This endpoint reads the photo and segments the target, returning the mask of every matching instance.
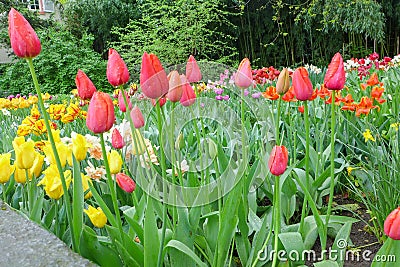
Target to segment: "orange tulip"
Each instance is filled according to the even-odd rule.
[[[186,76],[189,83],[198,82],[202,79],[202,75],[199,67],[197,63],[197,62],[193,56],[194,55],[190,55],[186,65]]]
[[[235,81],[235,85],[242,89],[245,89],[252,85],[253,80],[252,76],[252,72],[250,62],[248,58],[244,58],[241,62],[236,73],[234,81]]]
[[[278,96],[277,91],[275,87],[274,86],[271,86],[267,87],[266,91],[262,93],[262,95],[263,97],[271,100],[275,100],[279,98],[279,94]]]
[[[114,86],[118,86],[127,83],[130,77],[128,69],[125,63],[116,50],[115,50],[111,48],[109,50],[109,55],[106,74],[107,74],[107,78],[110,84]]]
[[[328,65],[328,69],[325,76],[324,81],[324,86],[330,90],[342,90],[344,86],[346,78],[345,73],[343,59],[340,53],[336,53],[332,59],[330,64]]]
[[[140,77],[140,83],[143,94],[152,99],[156,99],[163,96],[168,93],[169,85],[166,73],[162,66],[160,61],[156,55],[152,54],[147,54],[147,52],[143,52]]]
[[[97,133],[102,133],[110,130],[114,123],[115,119],[114,106],[111,97],[107,93],[99,92],[95,92],[92,97],[90,101],[87,113],[86,124],[89,129],[94,133],[99,134]]]
[[[136,183],[130,177],[123,173],[118,173],[116,176],[116,181],[119,187],[123,190],[128,193],[132,193],[135,189],[136,187]]]
[[[383,94],[384,90],[384,88],[380,86],[374,86],[372,89],[371,94],[371,98],[375,99],[376,100],[381,104],[385,102],[386,100],[381,98]]]
[[[93,83],[83,71],[79,69],[77,74],[75,78],[75,82],[78,90],[78,94],[81,99],[86,100],[91,99],[91,98],[96,91],[97,91]]]
[[[8,21],[9,25],[8,30],[12,48],[14,52],[18,57],[25,58],[33,58],[40,54],[41,50],[41,44],[39,39],[36,33],[27,20],[17,11],[12,7],[8,16]]]
[[[271,152],[269,157],[268,166],[271,173],[276,176],[283,174],[286,170],[288,161],[288,152],[285,146],[274,146],[274,147]]]
[[[298,67],[293,74],[292,81],[293,86],[294,90],[294,93],[297,99],[301,101],[305,101],[309,99],[312,95],[313,93],[313,86],[310,80],[308,75],[308,71],[303,67]]]
[[[360,103],[358,104],[356,104],[356,115],[358,118],[361,114],[368,115],[371,109],[379,108],[378,106],[374,106],[372,100],[369,98],[364,96],[363,98],[362,96]]]
[[[321,89],[317,91],[317,95],[322,99],[324,99],[328,96],[330,96],[330,93],[326,87],[322,84],[320,88]]]
[[[297,101],[298,100],[294,99],[294,95],[295,97],[293,87],[292,85],[287,92],[282,96],[282,100],[286,101],[287,102]]]

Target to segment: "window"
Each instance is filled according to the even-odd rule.
[[[47,12],[54,12],[54,2],[50,0],[42,0],[43,2],[43,10]]]
[[[32,10],[37,11],[54,12],[54,2],[50,0],[22,0],[22,2],[27,3],[29,9]]]

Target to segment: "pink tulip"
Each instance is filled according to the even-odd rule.
[[[250,62],[248,58],[244,58],[241,62],[236,73],[234,81],[236,86],[237,86],[242,89],[245,89],[252,85],[253,82],[252,73]]]
[[[158,99],[151,99],[151,102],[153,106],[156,106],[158,102],[161,108],[164,104],[165,104],[167,100],[166,97],[162,97]]]
[[[134,127],[138,129],[144,126],[145,123],[143,115],[139,107],[137,106],[135,106],[131,111],[130,115],[134,125]]]
[[[274,146],[270,154],[269,160],[268,162],[268,166],[271,173],[276,176],[283,174],[286,170],[288,161],[288,152],[285,146]]]
[[[332,90],[342,90],[344,87],[345,82],[346,78],[345,73],[343,59],[340,53],[336,53],[332,59],[331,62],[328,67],[324,80],[324,84],[327,89]]]
[[[121,90],[119,91],[118,100],[118,105],[120,109],[122,112],[126,112],[126,107],[123,95]],[[130,98],[128,94],[124,91],[125,96],[129,106],[129,110],[133,109],[132,108],[132,101],[131,103]]]
[[[395,240],[400,240],[400,207],[398,207],[389,214],[386,219],[384,223],[384,231],[387,236]]]
[[[75,83],[77,87],[79,97],[84,100],[91,99],[95,91],[96,92],[97,91],[96,88],[93,83],[83,71],[79,69],[75,78]]]
[[[135,189],[136,187],[136,183],[127,175],[123,173],[118,173],[116,176],[116,181],[119,187],[123,190],[128,193],[132,193]]]
[[[130,77],[129,72],[125,63],[116,50],[115,50],[111,48],[109,50],[109,55],[106,74],[107,74],[107,78],[110,84],[114,86],[119,86],[124,84],[127,83]]]
[[[159,60],[157,56],[153,54],[147,54],[145,51],[142,57],[142,59],[140,78],[140,83],[142,91],[146,96],[152,99],[156,99],[168,93],[169,85],[166,73]]]
[[[197,63],[197,62],[193,56],[194,55],[190,55],[186,65],[186,76],[189,83],[198,82],[202,79],[202,75],[199,67]]]
[[[114,123],[115,119],[114,106],[111,97],[107,93],[99,92],[95,92],[92,97],[90,101],[87,113],[86,124],[89,130],[96,134],[105,132],[111,129]]]
[[[182,105],[187,107],[188,106],[193,105],[196,100],[196,95],[192,87],[187,80],[185,76],[185,75],[181,74],[180,76],[183,86],[182,84],[183,89],[182,96],[180,100],[180,102]]]
[[[118,149],[120,149],[124,147],[125,146],[125,142],[124,142],[123,138],[117,128],[114,128],[113,132],[112,133],[112,144],[113,148]]]
[[[179,102],[182,96],[182,81],[179,74],[176,70],[173,71],[171,71],[168,76],[169,82],[169,90],[167,94],[167,98],[172,102]]]
[[[8,31],[12,49],[17,56],[23,58],[33,58],[40,54],[41,50],[41,44],[39,39],[36,33],[32,27],[26,19],[17,11],[12,7],[8,15],[8,22],[9,24]]]
[[[296,98],[301,101],[305,101],[307,100],[312,96],[313,92],[313,86],[310,80],[308,75],[308,71],[303,67],[298,67],[293,74],[292,79],[292,84]]]

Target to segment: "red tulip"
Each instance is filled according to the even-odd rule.
[[[169,82],[169,90],[167,94],[167,98],[172,102],[179,102],[182,96],[182,81],[179,74],[175,69],[174,71],[170,72],[168,76]]]
[[[248,58],[244,58],[241,62],[236,73],[235,78],[235,85],[242,89],[248,88],[252,83],[253,82],[252,73],[250,62]]]
[[[120,133],[117,128],[114,128],[113,132],[112,133],[112,144],[113,148],[118,149],[120,149],[124,147],[125,143]]]
[[[295,95],[297,99],[301,101],[305,101],[309,99],[312,96],[313,92],[313,86],[310,80],[308,75],[308,71],[303,67],[298,67],[293,74],[292,81],[292,83]]]
[[[159,60],[157,56],[153,54],[147,54],[147,52],[143,52],[140,77],[140,82],[141,88],[144,94],[151,99],[155,99],[163,96],[168,93],[169,85],[166,73]]]
[[[130,77],[129,72],[125,63],[116,50],[115,50],[111,48],[109,50],[109,56],[107,66],[107,72],[106,72],[109,83],[114,86],[119,86],[124,84],[127,83]]]
[[[75,82],[78,90],[78,94],[81,99],[86,100],[91,99],[95,91],[96,92],[97,91],[96,88],[93,83],[83,71],[79,69],[75,78]]]
[[[180,103],[184,106],[191,106],[196,100],[196,95],[192,87],[187,80],[184,74],[180,75],[181,80],[183,89],[182,98],[181,96]]]
[[[99,92],[95,92],[92,97],[89,104],[87,113],[86,122],[87,127],[94,133],[96,134],[105,132],[111,129],[115,120],[114,106],[111,97],[107,93]]]
[[[398,207],[398,208],[394,210],[389,214],[384,223],[384,231],[387,236],[395,240],[400,240],[400,207]]]
[[[186,65],[186,76],[189,83],[198,82],[202,79],[202,75],[199,67],[197,63],[197,62],[193,56],[194,55],[190,55]]]
[[[39,39],[36,33],[32,27],[26,19],[17,11],[12,7],[8,16],[8,21],[9,25],[8,30],[12,48],[14,52],[18,57],[25,58],[33,58],[40,54],[41,50],[41,44]]]
[[[116,176],[116,181],[119,187],[123,190],[128,193],[132,193],[135,189],[136,187],[136,183],[130,177],[123,173],[118,173]]]
[[[118,97],[118,105],[120,109],[122,112],[126,112],[126,107],[123,95],[122,96],[122,92],[120,89]],[[132,101],[131,103],[130,98],[128,94],[124,91],[125,96],[128,103],[129,109],[130,111],[132,108]]]
[[[157,104],[158,102],[161,108],[164,104],[165,104],[167,100],[166,97],[161,97],[158,99],[151,99],[151,102],[153,106],[156,106]]]
[[[342,90],[344,87],[345,82],[346,78],[345,73],[343,59],[340,53],[336,53],[332,59],[330,64],[328,65],[328,69],[325,76],[324,81],[324,86],[330,90]]]
[[[139,129],[139,128],[143,127],[145,123],[143,115],[139,107],[135,106],[131,111],[130,115],[131,117],[135,128]]]
[[[280,175],[284,173],[287,167],[288,159],[288,152],[285,146],[274,146],[270,154],[269,160],[268,162],[268,166],[271,173],[276,176]]]

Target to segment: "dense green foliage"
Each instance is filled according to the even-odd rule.
[[[42,44],[42,53],[34,59],[35,67],[38,71],[38,79],[44,91],[54,94],[57,93],[68,93],[75,88],[75,81],[74,79],[78,69],[82,69],[92,80],[97,87],[103,90],[113,90],[106,80],[106,62],[102,59],[100,55],[92,50],[93,37],[85,33],[80,40],[61,27],[59,28],[49,28],[45,30],[40,30],[37,32]],[[28,66],[24,60],[16,58],[12,64],[2,65],[0,71],[4,73],[0,78],[0,91],[10,93],[20,93],[27,94],[34,91],[33,85]]]

